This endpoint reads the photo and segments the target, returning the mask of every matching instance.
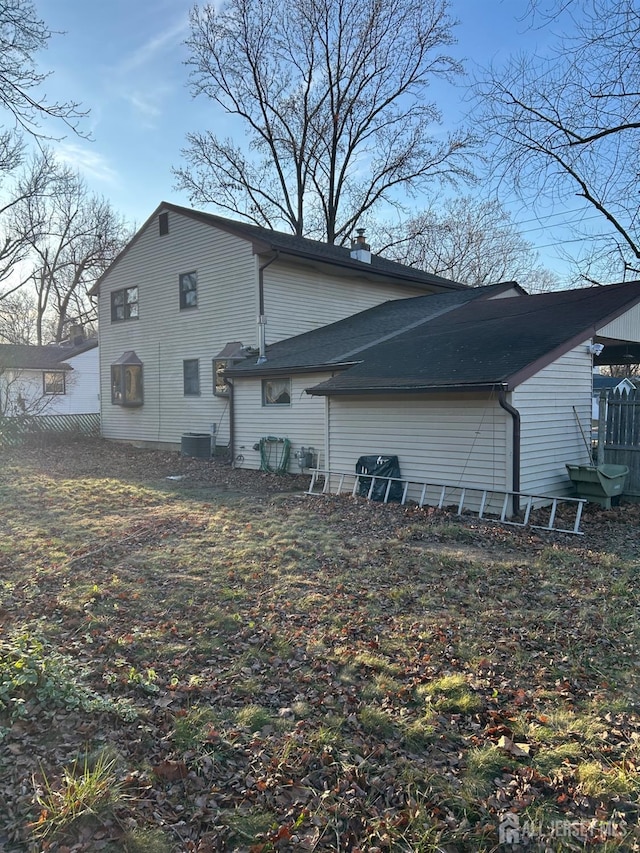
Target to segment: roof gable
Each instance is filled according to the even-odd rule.
[[[638,381],[636,377],[629,377],[611,376],[598,374],[594,374],[593,379],[593,388],[595,393],[604,390],[611,390],[618,389],[622,387],[631,390],[635,389]]]
[[[92,288],[91,293],[98,292],[101,283],[110,272],[135,245],[143,232],[154,226],[160,213],[168,211],[216,228],[248,242],[256,254],[277,254],[293,261],[320,264],[343,271],[348,271],[374,279],[389,279],[425,291],[445,291],[467,290],[466,285],[389,260],[373,253],[370,264],[353,259],[348,248],[325,243],[287,233],[276,231],[166,202],[161,202]]]

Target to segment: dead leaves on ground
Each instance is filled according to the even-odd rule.
[[[22,542],[17,560],[3,550],[2,637],[28,628],[76,664],[75,677],[87,690],[130,703],[134,720],[107,711],[79,712],[64,697],[24,693],[24,714],[13,720],[0,710],[0,850],[34,852],[27,823],[39,819],[32,782],[42,770],[53,780],[88,748],[113,755],[124,793],[112,810],[47,843],[50,853],[155,849],[171,851],[387,851],[496,849],[500,819],[509,813],[550,826],[556,819],[614,821],[620,850],[637,845],[637,772],[640,761],[640,726],[628,700],[637,672],[637,589],[630,584],[639,557],[618,513],[586,513],[593,532],[584,540],[463,523],[444,514],[330,498],[309,500],[275,494],[272,477],[265,492],[245,502],[236,495],[264,480],[247,472],[221,472],[234,501],[189,494],[189,476],[199,490],[216,479],[216,467],[166,454],[109,447],[30,460],[26,473],[13,458],[1,498],[21,508],[6,524],[27,529],[29,508],[56,512],[70,521],[69,534]],[[63,479],[66,463],[80,482],[85,469],[94,479],[95,507],[86,493],[80,505]],[[136,479],[135,489],[117,516],[118,476]],[[188,481],[167,486],[163,479],[182,465]],[[107,495],[115,502],[107,525],[97,519]]]

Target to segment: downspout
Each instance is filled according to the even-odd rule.
[[[259,355],[256,364],[263,364],[266,360],[266,337],[265,330],[266,322],[264,298],[264,270],[271,264],[279,258],[279,251],[275,250],[274,256],[259,268],[259,302],[258,331]]]
[[[235,458],[234,441],[235,425],[234,402],[234,386],[232,381],[225,377],[225,382],[229,389],[229,457],[231,461],[231,468],[235,467]]]
[[[512,491],[515,493],[513,497],[513,512],[514,516],[518,516],[520,509],[520,505],[518,493],[520,489],[521,428],[521,417],[519,411],[510,404],[506,398],[504,386],[500,385],[498,388],[498,401],[501,408],[511,415],[513,424],[513,448],[512,471]]]

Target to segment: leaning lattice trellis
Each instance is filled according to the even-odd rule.
[[[100,435],[100,416],[96,413],[85,414],[5,417],[0,417],[0,446],[18,446],[26,440],[35,437],[44,437],[52,435],[67,436],[79,435],[96,437]]]

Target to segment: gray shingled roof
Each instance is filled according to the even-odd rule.
[[[594,391],[615,389],[626,377],[632,384],[637,385],[639,381],[638,377],[631,377],[611,376],[598,374],[594,374],[593,379],[593,387]]]
[[[228,376],[255,374],[259,375],[272,374],[280,370],[290,370],[294,366],[299,371],[318,367],[357,362],[361,357],[361,351],[414,326],[460,306],[470,301],[480,299],[512,287],[512,283],[470,289],[460,291],[389,301],[316,330],[293,337],[267,347],[267,362],[259,366],[254,355],[227,372]]]
[[[162,202],[156,213],[163,209],[173,211],[221,229],[252,242],[258,252],[277,251],[283,254],[357,270],[362,273],[378,275],[403,280],[409,285],[447,290],[468,289],[466,285],[389,260],[372,252],[370,264],[352,259],[349,248],[339,246],[257,226],[166,202]]]
[[[640,281],[631,283],[494,299],[486,297],[500,292],[500,286],[388,302],[328,326],[267,347],[267,362],[257,365],[255,355],[227,372],[229,376],[267,375],[328,370],[339,370],[334,377],[310,389],[311,394],[336,394],[431,390],[500,385],[512,388],[572,347],[596,334],[596,330],[640,301]]]
[[[373,346],[363,353],[359,363],[329,380],[309,390],[313,394],[334,394],[432,390],[501,385],[511,389],[573,347],[595,335],[597,329],[640,302],[640,281],[630,283],[494,300],[477,300],[434,318],[385,342]]]
[[[42,346],[18,344],[0,344],[0,367],[5,368],[43,370],[51,369],[60,370],[72,370],[70,366],[63,362],[97,346],[97,339],[89,339],[76,346],[71,345],[55,344]]]
[[[391,279],[423,292],[427,290],[445,292],[469,289],[466,285],[392,261],[372,253],[371,264],[352,259],[348,248],[334,245],[256,226],[162,201],[132,239],[92,287],[90,293],[97,293],[104,278],[110,271],[130,250],[140,236],[162,211],[171,211],[212,226],[250,242],[257,254],[275,253],[312,262],[330,265],[346,271],[350,271],[369,279]]]

